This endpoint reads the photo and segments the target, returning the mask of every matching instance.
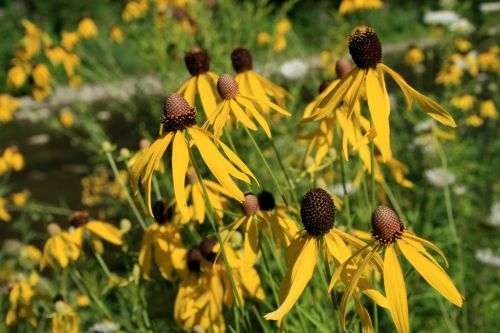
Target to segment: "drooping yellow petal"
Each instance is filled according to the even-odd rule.
[[[314,237],[306,236],[305,237],[296,239],[290,244],[289,248],[296,247],[296,249],[292,249],[293,252],[298,254],[286,275],[284,279],[284,283],[289,278],[289,283],[282,284],[280,287],[280,294],[284,295],[284,298],[279,308],[273,312],[269,313],[264,316],[266,320],[276,320],[281,321],[285,315],[289,312],[300,296],[312,277],[317,261],[318,249],[316,240]]]
[[[456,288],[453,282],[440,266],[438,266],[413,248],[404,242],[398,240],[398,245],[405,257],[420,275],[437,291],[444,297],[457,306],[462,308],[463,302],[462,297]]]
[[[240,122],[246,127],[254,131],[258,130],[255,124],[241,108],[237,102],[233,99],[231,99],[230,102],[230,106],[231,110],[234,114],[237,120]]]
[[[371,117],[378,136],[380,140],[381,146],[380,145],[381,152],[384,162],[391,159],[392,155],[390,144],[389,110],[385,102],[385,98],[380,83],[372,69],[368,69],[366,77],[366,87],[367,99]]]
[[[271,131],[267,122],[265,119],[249,100],[242,99],[238,99],[238,103],[239,101],[250,113],[264,130],[266,134],[270,139],[271,137]]]
[[[409,239],[420,243],[425,246],[430,248],[436,252],[441,256],[447,267],[449,266],[449,264],[446,257],[442,251],[436,246],[432,243],[409,232],[405,232],[404,237],[406,241],[409,237]]]
[[[250,216],[247,221],[245,233],[244,248],[245,252],[244,263],[245,267],[249,268],[253,266],[257,260],[258,252],[258,229],[257,222],[253,216]]]
[[[188,81],[188,83],[184,92],[183,96],[191,107],[196,107],[195,100],[197,78],[195,77],[191,77]]]
[[[193,183],[191,192],[192,198],[192,200],[195,212],[195,218],[199,223],[203,223],[205,219],[205,215],[206,209],[204,197],[202,189],[200,184],[194,184]]]
[[[178,131],[175,135],[173,140],[172,163],[172,174],[173,180],[174,192],[178,207],[181,213],[186,220],[189,216],[189,212],[187,208],[185,188],[185,181],[186,173],[188,168],[189,160],[189,150],[182,132]]]
[[[113,244],[118,245],[122,245],[123,243],[119,229],[112,225],[108,223],[99,221],[93,221],[86,224],[84,227],[92,233],[105,240]]]
[[[279,106],[269,101],[259,99],[253,96],[245,96],[241,95],[235,98],[238,100],[242,98],[252,101],[256,105],[262,104],[269,107],[282,114],[286,116],[290,116],[291,114],[287,111]]]
[[[150,275],[152,259],[152,244],[154,235],[154,231],[151,227],[146,230],[142,240],[141,247],[138,258],[138,262],[144,277],[147,279],[150,279]]]
[[[422,107],[423,111],[429,114],[433,118],[443,124],[452,127],[456,127],[456,124],[452,116],[440,105],[434,101],[427,97],[423,95],[413,88],[397,73],[387,66],[383,64],[379,64],[380,68],[384,71],[388,73],[396,82],[403,91],[407,99],[411,96],[416,99],[417,103]]]
[[[206,74],[200,74],[197,79],[198,89],[198,93],[199,93],[203,108],[205,112],[205,115],[209,115],[216,110],[216,98],[209,82],[208,81]]]
[[[373,328],[371,318],[366,308],[365,308],[357,297],[355,297],[355,305],[358,313],[361,319],[362,328],[362,333],[371,333]]]
[[[409,333],[410,331],[406,288],[404,278],[396,252],[392,244],[391,244],[386,247],[384,262],[384,271],[383,269],[384,285],[387,299],[389,303],[390,312],[396,327],[399,333]]]

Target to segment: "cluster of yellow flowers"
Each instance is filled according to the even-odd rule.
[[[259,32],[256,38],[258,46],[263,48],[268,46],[272,44],[274,52],[281,52],[287,47],[288,43],[286,38],[286,34],[291,30],[292,26],[290,20],[286,18],[282,18],[284,19],[279,20],[275,27],[273,35],[272,35],[267,32]]]
[[[120,185],[120,179],[115,179],[111,180],[106,170],[102,168],[97,170],[94,174],[85,177],[81,180],[82,188],[82,202],[85,206],[92,207],[104,204],[106,199],[117,200],[125,200],[125,193]],[[120,174],[121,181],[126,181],[128,175],[126,171],[121,171]]]
[[[348,14],[356,11],[363,10],[369,10],[378,9],[382,8],[383,4],[384,3],[380,0],[342,0],[342,1],[339,8],[339,14],[342,15]]]

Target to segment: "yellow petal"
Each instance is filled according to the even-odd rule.
[[[258,230],[257,223],[254,217],[252,215],[248,220],[246,225],[244,245],[245,254],[245,258],[244,262],[246,268],[252,267],[255,263],[257,259],[258,253]]]
[[[254,104],[258,106],[258,105],[262,104],[269,107],[282,114],[288,116],[292,115],[284,109],[277,105],[269,101],[264,100],[251,96],[245,96],[241,95],[236,98],[238,99],[242,98],[247,99],[253,102],[254,102]]]
[[[250,101],[243,99],[237,99],[243,106],[245,106],[246,110],[250,112],[250,113],[264,130],[266,134],[270,139],[271,137],[271,131],[269,126],[266,120],[254,106]]]
[[[372,69],[369,69],[366,76],[366,89],[368,104],[372,120],[381,144],[381,152],[384,162],[391,159],[390,135],[389,118],[389,110],[385,102],[385,98],[380,83]]]
[[[258,130],[255,124],[241,108],[237,102],[233,99],[231,99],[229,103],[230,103],[230,107],[236,118],[239,122],[243,123],[244,126],[254,131]]]
[[[178,131],[175,135],[173,140],[172,161],[172,174],[173,180],[174,192],[178,207],[180,211],[184,218],[188,218],[189,212],[187,208],[185,188],[185,180],[189,162],[189,150],[182,132]]]
[[[386,247],[384,262],[384,268],[383,273],[386,296],[389,303],[390,312],[396,327],[399,333],[405,333],[410,332],[410,327],[409,322],[408,311],[407,296],[404,278],[396,252],[392,244]]]
[[[206,74],[198,75],[197,83],[198,85],[198,90],[204,111],[205,111],[205,115],[208,115],[215,111],[216,107],[216,98],[212,89],[212,87],[208,81]]]
[[[444,261],[446,266],[447,266],[448,268],[449,264],[446,257],[442,251],[436,246],[432,243],[424,239],[412,234],[408,232],[405,232],[404,237],[407,241],[407,238],[420,243],[425,246],[430,248],[436,252],[441,256]]]
[[[317,260],[318,250],[316,239],[310,236],[306,236],[293,241],[288,248],[297,247],[291,251],[298,254],[284,279],[285,282],[288,276],[289,283],[282,284],[280,287],[280,295],[285,296],[279,308],[273,312],[269,313],[264,316],[266,320],[281,320],[289,312],[300,296],[313,275]]]
[[[371,318],[366,308],[365,308],[357,297],[355,297],[355,305],[358,313],[361,319],[362,328],[362,333],[371,333],[372,331],[372,323]]]
[[[431,261],[417,251],[415,249],[404,242],[398,240],[398,245],[405,257],[420,275],[437,291],[444,297],[457,306],[462,308],[463,302],[462,297],[456,288],[450,277],[446,274],[442,268]]]
[[[411,96],[416,99],[418,104],[422,107],[423,111],[429,114],[433,118],[443,124],[452,127],[456,127],[456,124],[452,116],[439,104],[423,95],[413,88],[397,73],[387,66],[383,64],[379,64],[380,68],[384,71],[388,73],[396,82],[405,94],[407,100],[408,102],[409,96]]]
[[[191,107],[195,107],[196,106],[195,102],[196,86],[197,78],[192,76],[189,80],[183,95],[186,100]]]
[[[108,223],[99,221],[92,221],[85,225],[85,228],[92,233],[109,242],[116,245],[122,245],[123,243],[119,229],[112,225]]]

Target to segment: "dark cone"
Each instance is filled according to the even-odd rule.
[[[264,211],[269,211],[273,210],[276,206],[276,204],[272,193],[267,191],[262,191],[262,192],[257,195],[259,196],[257,196],[260,209]]]
[[[217,254],[212,251],[217,242],[215,239],[208,237],[203,240],[199,246],[199,250],[202,256],[207,260],[213,263],[215,260],[217,256]]]
[[[248,70],[252,70],[253,68],[253,63],[251,54],[249,50],[240,46],[232,51],[231,56],[232,64],[234,69],[237,73],[241,73]]]
[[[323,80],[319,86],[318,91],[319,95],[320,94],[330,85],[332,81],[330,80]]]
[[[249,192],[247,192],[244,197],[244,201],[242,203],[242,210],[245,215],[249,216],[253,215],[257,213],[259,209],[259,201],[257,197],[253,193]]]
[[[174,215],[175,211],[174,207],[172,204],[170,207],[168,202],[164,200],[162,200],[154,203],[152,207],[153,216],[158,224],[162,225],[166,223],[171,221]]]
[[[224,100],[228,100],[233,98],[237,96],[239,92],[238,85],[234,78],[229,74],[224,74],[219,77],[217,84],[217,89],[220,95]]]
[[[372,229],[372,238],[376,240],[381,244],[387,245],[401,238],[405,229],[404,225],[399,219],[397,215],[391,208],[384,206],[380,206],[375,209],[372,215],[371,221]]]
[[[210,67],[210,59],[206,50],[202,48],[193,48],[186,53],[184,58],[186,66],[188,70],[191,75],[196,76],[208,72]]]
[[[339,59],[336,63],[335,70],[338,78],[341,79],[343,78],[352,70],[353,66],[352,62],[347,59],[343,58],[341,59]]]
[[[187,265],[188,269],[192,272],[200,272],[202,256],[201,252],[196,248],[195,248],[188,250],[187,257]]]
[[[382,51],[381,44],[375,32],[370,28],[358,28],[355,32],[350,35],[348,46],[349,46],[349,50],[353,60],[358,67],[362,69],[375,68],[382,60]]]
[[[89,219],[89,215],[87,211],[74,211],[68,218],[70,225],[76,228],[84,225],[88,223]]]
[[[172,132],[182,130],[186,128],[191,126],[196,125],[196,108],[191,108],[187,102],[181,94],[174,93],[165,98],[164,107],[164,115],[160,121],[164,125],[164,129],[168,132]]]
[[[318,237],[327,234],[333,227],[335,221],[336,209],[333,200],[328,192],[322,189],[316,188],[308,191],[304,196],[301,203],[300,213],[303,225],[309,235]]]

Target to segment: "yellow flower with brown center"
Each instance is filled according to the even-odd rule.
[[[95,23],[92,19],[87,17],[80,20],[77,30],[79,35],[82,39],[88,39],[96,37],[98,34],[98,29]]]
[[[342,311],[347,304],[365,268],[377,253],[384,253],[383,270],[384,287],[391,315],[398,332],[410,332],[406,287],[401,267],[397,254],[398,250],[416,271],[437,291],[449,301],[459,307],[463,306],[463,299],[450,278],[443,269],[427,250],[426,247],[431,249],[440,254],[447,266],[446,256],[434,244],[411,233],[399,219],[393,210],[385,206],[380,206],[374,210],[371,218],[372,234],[373,241],[354,254],[350,259],[338,267],[330,283],[330,289],[335,285],[343,270],[357,257],[361,258],[351,280],[349,285],[343,295],[341,302],[341,322],[346,313]]]
[[[164,201],[158,201],[153,206],[153,214],[157,223],[151,224],[145,232],[142,239],[141,248],[139,253],[138,262],[145,279],[150,279],[151,266],[153,258],[163,278],[167,280],[172,281],[174,277],[174,271],[181,271],[185,269],[185,259],[186,251],[180,233],[179,227],[173,223],[174,213],[174,206]]]
[[[480,113],[481,117],[485,118],[496,119],[498,118],[498,113],[494,102],[492,99],[486,98],[487,99],[483,99],[480,103]]]
[[[238,84],[241,93],[247,96],[254,96],[260,100],[264,100],[268,103],[273,99],[280,107],[285,108],[285,98],[291,98],[291,95],[284,89],[276,85],[253,70],[253,59],[249,50],[242,47],[238,47],[232,51],[231,56],[232,65],[237,74],[234,78]],[[271,107],[262,104],[258,109],[267,115]]]
[[[425,57],[423,51],[419,48],[415,46],[410,46],[406,53],[404,57],[404,62],[408,65],[412,67],[414,67],[422,63],[425,59]]]
[[[16,65],[9,69],[7,73],[7,77],[8,83],[15,87],[15,88],[19,88],[23,86],[26,81],[27,75],[26,71],[25,71],[22,66]]]
[[[456,96],[451,99],[450,104],[456,108],[461,110],[465,112],[470,110],[473,108],[475,101],[475,97],[471,95],[466,93],[462,93],[462,94]]]
[[[264,131],[269,138],[271,137],[271,130],[265,118],[261,113],[262,107],[266,107],[271,108],[281,114],[288,116],[290,115],[287,111],[267,99],[262,99],[256,96],[251,95],[247,95],[240,93],[239,86],[235,79],[229,74],[224,74],[219,77],[217,84],[218,91],[223,100],[218,106],[216,110],[208,116],[207,120],[204,127],[212,126],[216,139],[222,135],[226,122],[234,120],[240,122],[246,127],[251,130],[256,131],[257,127],[251,118],[254,118]]]
[[[297,301],[313,275],[320,251],[326,251],[337,264],[341,264],[351,257],[351,251],[347,244],[357,249],[366,249],[366,243],[334,227],[336,209],[330,194],[324,190],[316,188],[307,192],[304,196],[301,203],[300,214],[305,231],[293,240],[287,249],[287,265],[289,269],[280,286],[279,295],[280,305],[278,309],[263,316],[268,320],[277,320],[281,327],[282,319],[292,308]],[[358,287],[361,292],[365,292],[377,302],[384,306],[384,297],[377,292],[367,283]],[[326,244],[326,249],[319,245]]]
[[[0,123],[6,123],[12,120],[13,118],[14,113],[16,112],[19,107],[19,103],[18,99],[7,94],[0,94]]]
[[[350,36],[348,46],[353,60],[356,65],[350,72],[335,85],[330,85],[325,91],[325,96],[317,106],[317,111],[311,116],[302,121],[320,120],[332,113],[343,101],[348,106],[347,120],[351,119],[355,104],[359,99],[364,88],[373,126],[375,136],[380,142],[380,148],[383,160],[388,161],[392,155],[390,143],[390,127],[389,123],[390,107],[389,97],[386,88],[384,74],[389,74],[401,89],[405,95],[407,107],[411,108],[414,98],[425,113],[447,126],[455,127],[456,125],[450,114],[439,104],[420,93],[409,85],[401,76],[382,62],[382,49],[379,39],[373,29],[365,27],[356,29]]]
[[[181,95],[173,93],[165,99],[164,110],[164,115],[161,120],[166,132],[139,155],[133,165],[131,171],[131,183],[135,194],[138,190],[138,181],[140,180],[145,191],[146,199],[146,204],[152,216],[151,201],[151,183],[153,172],[159,163],[168,146],[172,143],[172,169],[175,197],[180,211],[184,218],[189,217],[189,211],[186,202],[185,177],[191,159],[190,154],[190,147],[197,147],[201,157],[212,174],[231,196],[239,201],[243,201],[243,193],[233,181],[233,177],[250,184],[250,177],[256,178],[250,170],[228,146],[216,139],[208,132],[196,126],[196,109],[191,107]],[[219,150],[223,151],[224,155]]]
[[[109,38],[112,41],[116,43],[122,43],[124,39],[124,34],[125,36],[124,30],[120,27],[116,25],[113,25],[111,28]]]
[[[43,250],[43,255],[40,264],[40,269],[43,270],[47,265],[53,268],[59,266],[62,268],[66,268],[70,261],[74,262],[78,259],[81,250],[78,241],[74,236],[75,235],[66,231],[62,231],[58,224],[52,223],[47,226],[47,230],[50,237],[45,243]]]
[[[200,97],[204,112],[207,116],[211,114],[215,111],[217,102],[216,95],[216,86],[218,78],[218,75],[210,71],[210,59],[206,50],[202,48],[193,48],[186,53],[184,58],[187,69],[192,76],[179,88],[178,93],[184,97],[191,107],[195,107],[195,97],[197,93]]]

